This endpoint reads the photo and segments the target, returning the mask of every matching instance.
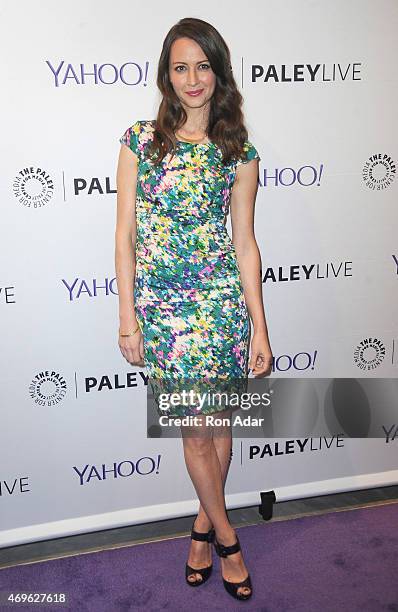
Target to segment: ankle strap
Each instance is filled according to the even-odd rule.
[[[210,543],[214,542],[215,534],[214,528],[205,533],[195,531],[192,527],[191,534],[191,539],[199,541],[206,541]]]
[[[227,557],[227,556],[238,552],[241,550],[240,543],[238,538],[237,536],[237,540],[233,545],[227,546],[225,546],[221,544],[215,540],[214,543],[215,549],[217,553],[220,557]]]

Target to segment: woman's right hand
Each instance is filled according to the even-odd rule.
[[[127,337],[123,337],[119,336],[119,347],[123,355],[130,364],[145,367],[144,356],[144,345],[143,334],[139,328],[138,331],[132,336]]]

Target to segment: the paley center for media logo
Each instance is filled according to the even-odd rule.
[[[41,208],[50,202],[53,197],[55,188],[53,179],[46,169],[36,166],[23,167],[18,173],[13,180],[13,193],[20,204],[26,208],[36,209]]]
[[[385,153],[375,153],[368,158],[365,163],[362,170],[362,177],[365,184],[369,189],[376,191],[380,191],[390,187],[396,176],[396,164],[389,154]]]
[[[67,392],[67,384],[65,379],[62,374],[54,370],[44,370],[37,373],[33,378],[29,386],[29,393],[35,404],[46,407],[58,404],[63,400]]]

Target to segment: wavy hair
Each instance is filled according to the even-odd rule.
[[[183,18],[172,27],[165,38],[158,64],[157,85],[162,95],[155,123],[155,128],[149,154],[155,156],[154,163],[160,163],[166,154],[175,152],[177,141],[174,134],[178,129],[182,127],[187,119],[187,115],[176,94],[169,77],[170,50],[173,42],[180,38],[185,37],[192,39],[200,46],[205,54],[216,77],[216,84],[210,103],[208,124],[206,133],[208,138],[220,147],[224,164],[243,156],[243,146],[248,137],[242,110],[243,98],[239,91],[232,72],[230,52],[224,40],[218,31],[210,24],[200,19],[194,18]]]

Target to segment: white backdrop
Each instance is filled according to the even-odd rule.
[[[0,311],[2,328],[0,486],[0,546],[196,512],[195,492],[186,472],[180,440],[146,439],[146,371],[128,364],[118,349],[117,287],[114,278],[115,177],[120,135],[138,119],[154,118],[159,99],[155,83],[158,58],[166,31],[181,17],[202,17],[218,28],[232,50],[234,74],[244,96],[249,137],[261,154],[260,183],[256,207],[256,234],[262,257],[266,314],[275,361],[274,377],[397,377],[397,186],[397,50],[398,5],[394,0],[253,1],[242,6],[223,0],[198,4],[176,1],[169,3],[95,0],[37,4],[2,2],[1,20],[2,132]],[[234,457],[227,486],[229,508],[259,503],[259,491],[275,489],[277,500],[398,482],[397,439],[391,438],[307,440],[266,440],[234,439]],[[268,450],[250,458],[256,445]]]

